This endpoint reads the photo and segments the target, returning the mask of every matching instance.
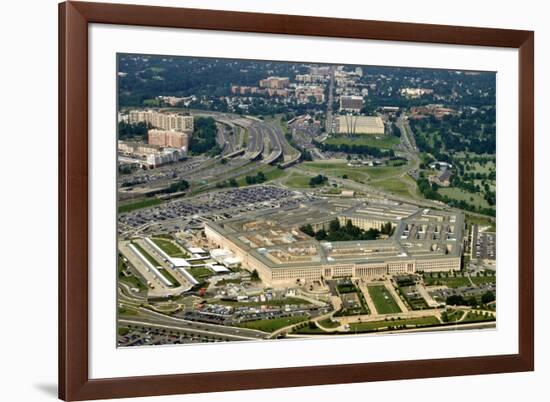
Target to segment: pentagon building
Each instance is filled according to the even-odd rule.
[[[302,204],[296,207],[263,211],[216,222],[205,223],[205,234],[208,240],[218,247],[231,250],[242,262],[243,266],[250,271],[257,270],[262,280],[270,286],[289,286],[297,282],[344,277],[361,278],[418,272],[457,271],[461,268],[464,217],[461,213],[424,209],[410,205],[384,204],[339,200],[320,200]],[[379,228],[391,221],[393,233],[374,240],[326,242],[318,241],[299,230],[302,225],[310,224],[315,231],[327,227],[336,217],[343,226],[350,220],[353,225],[365,230]]]

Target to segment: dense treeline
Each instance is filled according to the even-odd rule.
[[[337,144],[323,143],[315,141],[314,142],[316,146],[323,151],[338,152],[349,154],[368,155],[379,158],[386,157],[394,157],[395,153],[392,149],[386,150],[382,150],[379,148],[366,145],[362,144],[346,144],[348,143]]]
[[[419,190],[425,198],[443,202],[449,206],[469,211],[491,216],[495,216],[496,212],[494,208],[487,208],[477,207],[463,200],[457,200],[441,194],[437,191],[439,187],[436,183],[431,183],[424,177],[418,177],[417,182]],[[487,196],[485,198],[490,205],[494,205],[496,201],[496,194],[492,192]]]
[[[211,155],[217,155],[222,151],[216,142],[217,127],[215,120],[211,117],[196,117],[194,120],[194,129],[190,143],[190,151],[195,154],[207,153]]]
[[[301,226],[300,230],[310,236],[314,237],[318,240],[333,241],[369,240],[375,240],[379,238],[381,234],[389,235],[393,232],[393,228],[391,222],[389,222],[383,226],[381,230],[373,228],[365,230],[353,225],[351,221],[348,220],[345,225],[341,225],[338,219],[335,219],[330,222],[327,230],[323,229],[314,232],[312,225],[308,224]]]
[[[155,56],[145,55],[123,54],[118,56],[118,71],[119,105],[123,107],[132,106],[141,106],[160,95],[167,95],[183,97],[193,95],[198,97],[207,96],[217,97],[230,94],[231,85],[257,86],[259,81],[269,75],[292,76],[308,71],[305,67],[297,63],[273,62],[259,62],[253,61],[190,57]]]
[[[144,122],[140,122],[136,124],[127,123],[121,120],[118,124],[118,140],[147,141],[147,136],[148,130],[152,127]]]
[[[328,178],[325,176],[320,174],[316,176],[311,178],[309,181],[309,186],[313,187],[316,186],[324,184],[328,181]]]

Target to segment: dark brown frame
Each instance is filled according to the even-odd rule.
[[[534,32],[527,31],[342,19],[130,5],[72,2],[59,4],[59,397],[64,400],[77,400],[207,392],[420,378],[527,371],[534,370],[534,134]],[[469,45],[515,48],[519,50],[519,227],[523,228],[519,241],[519,354],[508,355],[320,366],[190,374],[98,379],[89,379],[88,372],[88,94],[88,29],[89,23],[97,23],[316,36]]]

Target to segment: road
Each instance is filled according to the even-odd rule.
[[[331,133],[333,126],[333,110],[334,79],[334,75],[336,66],[330,66],[330,76],[328,92],[327,109],[326,114],[325,129],[326,133]]]
[[[269,335],[264,332],[246,328],[242,328],[205,323],[177,318],[169,316],[144,308],[138,308],[140,316],[121,316],[118,322],[132,321],[141,325],[158,326],[165,326],[174,328],[179,330],[224,337],[239,340],[258,340],[266,338]]]

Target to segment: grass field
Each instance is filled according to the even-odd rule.
[[[299,305],[307,305],[312,304],[305,300],[297,298],[292,298],[288,298],[271,300],[267,300],[263,302],[259,301],[255,302],[224,300],[214,299],[209,301],[210,303],[215,304],[227,305],[236,307],[245,306],[256,307],[264,305],[271,306]]]
[[[236,180],[239,186],[247,186],[246,180],[246,176],[256,176],[259,172],[263,172],[266,177],[266,182],[272,181],[281,177],[285,174],[285,171],[276,167],[270,166],[266,166],[259,169],[240,176],[236,178]]]
[[[192,268],[187,268],[187,270],[195,279],[199,280],[199,281],[210,277],[214,275],[214,272],[213,272],[209,269],[205,267],[190,267]]]
[[[162,268],[158,271],[174,286],[179,286],[180,284],[175,278],[167,269],[163,268]]]
[[[490,314],[484,315],[480,313],[474,312],[468,312],[467,311],[466,316],[462,322],[478,322],[489,321],[493,321],[496,319]]]
[[[309,182],[311,178],[310,176],[295,174],[293,173],[283,182],[286,186],[294,188],[305,188],[309,187]]]
[[[413,179],[408,176],[400,177],[394,177],[383,180],[376,182],[371,182],[370,184],[380,189],[391,193],[396,195],[408,197],[413,195],[413,197],[418,195],[416,192],[417,186]],[[412,191],[411,191],[412,187],[416,190]]]
[[[190,256],[186,253],[178,246],[171,241],[167,239],[153,237],[151,240],[160,248],[166,253],[170,256],[176,258],[187,258]]]
[[[424,278],[424,282],[426,286],[446,286],[450,288],[457,288],[471,286],[470,280],[466,277],[441,277],[441,278],[426,276],[425,274]]]
[[[328,144],[333,144],[340,145],[338,144],[359,145],[366,145],[379,148],[389,149],[396,145],[400,142],[400,139],[394,136],[390,135],[382,135],[378,136],[372,135],[359,135],[351,137],[349,136],[339,135],[337,136],[331,136],[324,142]]]
[[[410,319],[374,321],[372,322],[354,323],[350,324],[350,332],[364,332],[376,330],[385,329],[389,327],[389,326],[394,327],[400,326],[413,327],[418,327],[434,325],[440,324],[440,321],[434,316],[423,317]]]
[[[306,316],[293,316],[291,317],[287,317],[270,319],[253,321],[240,323],[238,326],[245,328],[254,329],[270,333],[275,331],[279,329],[299,322],[304,321],[310,319]]]
[[[242,282],[243,281],[239,278],[234,278],[236,279],[223,279],[216,282],[217,287],[218,286],[221,286],[229,284],[238,284]]]
[[[123,276],[119,276],[119,282],[125,283],[126,284],[132,288],[136,288],[140,290],[141,291],[143,291],[147,289],[146,285],[142,283],[140,279],[133,275],[129,276],[127,276],[121,275]]]
[[[451,310],[446,312],[447,316],[447,320],[444,322],[447,322],[452,323],[460,320],[463,316],[465,312],[461,310]]]
[[[321,334],[329,334],[329,333],[324,331],[320,328],[316,327],[312,328],[308,326],[304,326],[306,327],[295,329],[293,333],[305,335],[312,334],[312,335]]]
[[[129,328],[125,327],[118,327],[117,330],[117,332],[119,336],[123,336],[129,333]]]
[[[496,283],[496,276],[494,275],[486,276],[471,276],[471,279],[474,284],[478,285],[482,285],[492,283]]]
[[[147,198],[149,199],[144,199],[136,202],[119,205],[118,210],[119,213],[125,213],[133,211],[139,209],[149,207],[163,203],[160,199],[156,198]]]
[[[441,187],[438,191],[441,195],[445,195],[452,199],[461,200],[466,202],[479,208],[490,208],[490,206],[480,193],[471,193],[455,187]]]
[[[327,328],[336,328],[340,326],[341,325],[339,322],[335,322],[329,318],[319,321],[319,324],[324,327]]]
[[[490,231],[495,232],[496,230],[496,222],[492,221],[488,218],[478,216],[474,216],[470,214],[466,213],[466,222],[470,224],[476,224],[480,226],[481,227],[489,226],[490,227]]]
[[[157,267],[161,265],[157,260],[153,257],[140,245],[138,243],[132,242],[131,244],[136,247],[141,254],[154,266]]]
[[[383,314],[400,313],[401,311],[398,305],[395,301],[390,293],[384,285],[373,285],[367,287],[370,295],[379,314]]]
[[[470,169],[465,171],[468,173],[472,173],[470,172],[477,173],[488,174],[496,169],[496,165],[494,161],[489,161],[487,162],[482,164],[478,162],[474,162],[470,164]]]

